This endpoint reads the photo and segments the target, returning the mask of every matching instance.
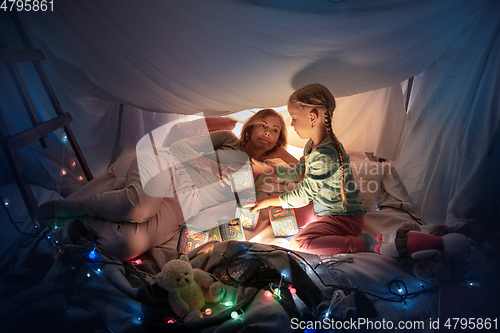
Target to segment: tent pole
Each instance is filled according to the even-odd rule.
[[[123,114],[124,106],[123,104],[120,104],[119,107],[118,121],[117,128],[117,134],[115,140],[113,151],[111,159],[109,166],[111,166],[116,160],[121,153],[122,152],[122,148],[120,146],[121,137],[122,123]]]
[[[412,77],[408,79],[408,82],[406,94],[405,108],[406,112],[408,112],[409,102],[412,88],[414,79],[414,77]]]

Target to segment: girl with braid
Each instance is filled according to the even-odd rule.
[[[288,102],[288,111],[292,119],[291,125],[302,139],[309,139],[304,148],[304,155],[295,167],[273,166],[252,160],[254,174],[264,173],[275,176],[277,180],[301,182],[295,190],[273,197],[258,199],[253,207],[252,212],[271,206],[277,206],[294,209],[298,226],[302,230],[291,239],[290,248],[310,253],[331,255],[342,253],[365,251],[365,238],[360,236],[363,228],[365,211],[360,200],[359,191],[355,187],[348,156],[332,130],[331,123],[332,114],[336,106],[334,97],[326,87],[320,84],[311,84],[299,89],[292,94]],[[366,243],[372,243],[368,237]]]

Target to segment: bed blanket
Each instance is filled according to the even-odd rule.
[[[329,303],[340,281],[326,267],[318,267],[320,258],[313,255],[291,253],[281,247],[245,242],[214,242],[208,243],[188,253],[192,265],[210,272],[227,286],[235,301],[233,305],[217,304],[213,306],[214,314],[194,322],[183,323],[182,318],[176,318],[168,304],[167,298],[168,292],[160,288],[155,282],[155,276],[166,262],[178,257],[179,253],[157,247],[132,261],[123,263],[113,258],[102,255],[94,245],[92,236],[80,221],[74,220],[67,223],[64,227],[44,232],[36,237],[23,236],[25,241],[18,251],[2,261],[0,288],[0,320],[3,332],[145,332],[167,331],[220,332],[260,331],[258,332],[292,332],[291,323],[292,318],[303,320],[314,318],[316,310]],[[349,315],[355,315],[360,311],[365,311],[364,316],[374,315],[374,309],[369,302],[359,307],[367,298],[360,302],[358,295]],[[265,300],[264,290],[278,287],[283,292],[281,299]],[[287,287],[293,284],[297,294],[292,295]],[[241,315],[237,320],[230,317],[233,311]]]

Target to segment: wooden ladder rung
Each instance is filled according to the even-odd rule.
[[[42,51],[34,48],[17,14],[11,12],[10,17],[26,49],[10,49],[1,31],[0,32],[0,63],[4,63],[13,81],[31,121],[33,127],[14,135],[10,135],[2,115],[2,109],[0,105],[0,142],[5,155],[12,170],[16,181],[31,218],[44,229],[45,223],[21,164],[17,151],[38,139],[44,149],[50,145],[47,135],[62,127],[88,181],[93,179],[92,175],[69,125],[73,120],[70,114],[63,111],[41,63],[46,58]],[[16,63],[31,61],[50,101],[56,113],[56,117],[42,123],[38,114]]]
[[[38,138],[46,136],[51,133],[60,128],[65,126],[70,123],[73,119],[69,113],[65,113],[61,115],[39,124],[35,126],[8,138],[7,139],[9,149],[14,152],[24,147],[37,140]]]
[[[57,115],[62,115],[64,113],[53,89],[40,61],[32,61],[33,64],[48,97]],[[80,148],[69,124],[65,124],[64,129],[69,142],[79,162],[83,172],[88,181],[92,180],[93,176]],[[10,17],[20,37],[22,42],[26,49],[35,49],[18,15],[14,12],[10,12]]]

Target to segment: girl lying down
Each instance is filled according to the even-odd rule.
[[[46,219],[57,218],[85,217],[86,225],[97,238],[96,244],[102,252],[122,260],[131,259],[159,245],[174,249],[177,244],[180,228],[187,220],[196,215],[202,210],[234,198],[227,177],[229,173],[252,158],[259,161],[278,158],[292,165],[298,161],[284,149],[287,143],[287,133],[283,118],[273,109],[265,109],[259,111],[247,120],[242,128],[239,140],[231,131],[213,131],[208,136],[184,139],[174,143],[168,148],[157,148],[159,158],[168,161],[177,160],[183,163],[172,163],[167,177],[160,181],[154,179],[143,186],[139,166],[143,159],[138,157],[135,152],[121,157],[103,174],[97,177],[64,199],[45,203],[39,207]],[[231,163],[218,163],[217,158],[220,154],[226,156],[228,151],[242,152],[244,158]],[[208,137],[217,154],[202,154],[209,146],[212,151]],[[164,192],[158,193],[158,186],[161,182]],[[156,156],[148,156],[149,160],[156,159]],[[151,191],[150,185],[155,185]]]

